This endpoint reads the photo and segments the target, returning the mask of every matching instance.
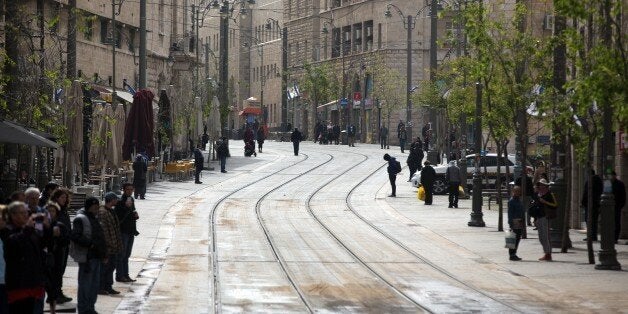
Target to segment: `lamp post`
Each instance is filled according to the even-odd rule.
[[[485,227],[485,222],[483,221],[482,204],[482,182],[480,164],[481,157],[480,153],[482,145],[481,119],[482,115],[482,85],[480,82],[476,82],[476,97],[475,120],[474,134],[475,136],[475,166],[473,176],[473,187],[471,220],[468,222],[468,226],[479,227]]]
[[[407,136],[411,139],[413,138],[412,131],[412,105],[411,101],[412,67],[412,33],[416,26],[416,21],[419,15],[427,8],[432,7],[431,11],[432,21],[430,26],[431,30],[430,47],[430,79],[433,80],[435,74],[436,62],[436,30],[437,25],[436,21],[437,17],[435,13],[437,9],[438,0],[431,0],[431,3],[419,9],[414,16],[410,15],[405,16],[405,15],[400,8],[393,4],[388,4],[384,15],[388,18],[393,17],[390,8],[394,8],[401,18],[403,23],[403,26],[407,33],[406,66],[406,104]]]

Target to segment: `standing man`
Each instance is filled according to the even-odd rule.
[[[350,125],[348,128],[348,141],[349,147],[355,147],[354,142],[355,144],[355,127],[354,125]]]
[[[132,196],[134,189],[132,184],[128,183],[124,183],[122,197],[115,207],[115,212],[119,222],[123,248],[122,252],[118,255],[118,261],[116,267],[116,281],[121,282],[135,282],[136,280],[129,278],[129,272],[128,262],[132,251],[135,236],[139,235],[139,232],[137,231],[136,222],[139,218],[134,205],[134,200]]]
[[[216,153],[220,162],[221,173],[226,173],[227,171],[225,170],[226,164],[226,158],[228,155],[227,137],[222,137],[221,140],[217,141],[216,146]]]
[[[78,283],[78,300],[77,309],[78,313],[96,313],[95,309],[100,283],[100,267],[103,260],[106,260],[106,245],[102,229],[97,219],[100,205],[98,199],[94,197],[89,197],[85,202],[85,207],[79,211],[73,221],[71,236],[70,256],[79,264]],[[128,197],[132,200],[131,196]]]
[[[381,149],[387,148],[388,147],[387,143],[388,135],[388,130],[385,126],[382,125],[381,129],[380,127],[380,145]]]
[[[207,133],[207,126],[205,126],[204,132],[201,138],[202,142],[202,150],[205,150],[206,148],[206,146],[209,141],[209,135]]]
[[[429,121],[422,129],[422,134],[425,147],[424,148],[425,151],[429,151],[429,145],[431,134],[431,124]]]
[[[407,139],[407,134],[406,127],[404,126],[402,126],[398,134],[399,138],[401,153],[404,153],[405,151],[405,146]]]
[[[544,253],[545,253],[543,257],[539,258],[540,261],[552,261],[550,235],[550,224],[549,220],[555,218],[556,213],[557,203],[554,194],[549,191],[549,183],[543,178],[536,183],[537,191],[534,201],[539,210],[538,211],[535,218],[535,222],[538,232],[539,240],[543,248]]]
[[[622,210],[626,203],[626,190],[625,186],[623,182],[617,178],[617,175],[615,171],[612,171],[611,175],[612,191],[614,195],[615,201],[615,240],[616,244],[619,239],[621,227],[621,214]]]
[[[512,190],[512,195],[508,203],[508,223],[511,230],[516,236],[515,249],[509,249],[509,257],[511,261],[519,261],[522,259],[517,256],[517,250],[521,239],[522,233],[524,226],[524,222],[525,216],[522,202],[521,201],[521,186],[515,186]]]
[[[302,135],[298,129],[299,128],[295,128],[291,135],[291,140],[293,144],[294,155],[297,156],[298,156],[299,152],[299,144],[301,140],[302,142]]]
[[[459,188],[461,181],[461,175],[460,170],[455,161],[453,160],[449,162],[446,172],[445,180],[449,183],[448,189],[449,187],[449,204],[448,208],[458,208]]]
[[[265,130],[263,125],[259,125],[261,126],[257,129],[257,135],[258,149],[261,154],[266,135],[265,134]]]
[[[401,119],[400,119],[398,124],[397,127],[397,136],[399,139],[400,130],[401,132],[402,127],[405,127],[405,125]]]
[[[136,198],[145,199],[146,187],[147,163],[145,159],[141,154],[137,154],[136,158],[132,165],[134,172],[133,182],[135,194],[134,197]]]
[[[591,210],[591,230],[587,232],[587,236],[591,236],[592,241],[597,241],[598,227],[599,210],[601,198],[603,191],[603,182],[601,178],[597,175],[596,175],[594,170],[591,170],[591,180],[586,182],[584,187],[581,205],[585,208],[585,221],[587,221],[589,216],[587,211]],[[588,190],[590,181],[592,184],[592,207],[590,210],[588,207]],[[587,241],[586,237],[583,241]]]
[[[195,147],[194,154],[195,176],[195,184],[203,184],[200,180],[200,175],[203,169],[204,157],[201,151],[200,146],[196,148]]]
[[[392,193],[388,196],[391,197],[396,197],[396,178],[397,174],[401,172],[401,164],[393,157],[388,154],[384,154],[384,160],[388,162],[387,172],[388,172],[390,184],[391,185]]]
[[[339,145],[340,133],[340,126],[337,124],[335,124],[332,129],[333,137],[335,144],[335,145]]]
[[[421,171],[421,175],[420,184],[424,187],[425,193],[425,205],[431,205],[433,200],[433,186],[436,176],[435,171],[428,160],[426,160],[423,168]]]
[[[98,217],[103,230],[106,247],[106,258],[101,265],[100,280],[100,289],[99,294],[106,295],[115,295],[120,293],[112,288],[113,282],[113,272],[114,272],[117,260],[117,255],[122,252],[123,248],[122,240],[120,232],[119,222],[114,209],[118,201],[118,196],[112,192],[105,193],[105,204],[100,207]]]
[[[410,148],[410,152],[407,159],[407,163],[410,171],[410,175],[408,181],[409,183],[416,172],[421,170],[422,166],[421,166],[424,155],[422,149],[422,144],[418,136],[417,139],[411,144]]]

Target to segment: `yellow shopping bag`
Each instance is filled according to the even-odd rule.
[[[419,200],[424,201],[425,199],[425,190],[423,186],[420,186],[418,189],[417,196]]]
[[[464,198],[465,196],[465,194],[464,189],[462,185],[460,185],[459,188],[459,198]]]

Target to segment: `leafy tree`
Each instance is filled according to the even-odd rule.
[[[382,121],[386,119],[386,126],[389,131],[389,137],[391,132],[390,123],[390,119],[395,111],[401,110],[405,102],[405,81],[401,74],[391,66],[387,64],[386,57],[387,56],[378,54],[373,57],[371,68],[373,74],[373,86],[372,97],[378,100],[382,110]]]
[[[317,108],[320,104],[328,102],[335,97],[335,82],[333,72],[331,67],[328,63],[312,64],[308,63],[304,65],[304,74],[301,78],[300,83],[301,89],[309,101],[310,107],[310,112],[307,133],[313,136],[315,134],[314,129],[317,117]]]

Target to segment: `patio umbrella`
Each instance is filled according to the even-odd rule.
[[[113,115],[111,120],[113,124],[111,130],[112,135],[110,139],[111,141],[111,149],[109,150],[110,156],[108,156],[108,160],[110,161],[113,166],[117,167],[121,164],[122,158],[122,148],[124,139],[125,129],[125,123],[126,117],[123,105],[118,105],[114,108],[112,108]]]
[[[212,100],[212,104],[210,116],[211,134],[212,138],[217,139],[217,138],[220,134],[221,130],[220,115],[220,109],[219,111],[220,104],[218,99],[215,95]]]
[[[92,128],[90,146],[90,155],[89,157],[90,163],[95,163],[100,164],[102,157],[106,151],[107,121],[105,117],[105,105],[101,104],[93,103],[92,120]]]
[[[124,142],[122,147],[124,160],[131,160],[133,151],[138,152],[145,150],[149,157],[154,156],[155,150],[153,136],[154,127],[153,116],[152,100],[154,96],[150,90],[143,89],[136,92],[125,126]]]
[[[65,177],[66,185],[69,185],[73,181],[70,181],[73,175],[75,174],[80,162],[80,154],[83,147],[83,93],[79,81],[75,80],[72,83],[68,97],[67,108],[67,128],[68,141],[65,145],[64,153],[66,174]]]

